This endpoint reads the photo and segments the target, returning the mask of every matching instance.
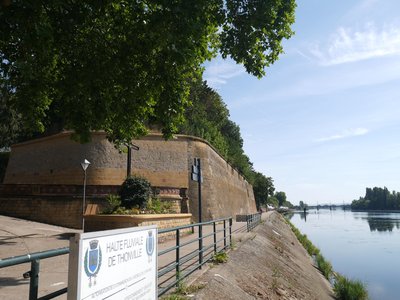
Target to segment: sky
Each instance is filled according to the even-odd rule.
[[[285,192],[289,201],[297,205],[301,200],[308,204],[336,204],[348,203],[365,195],[365,187],[386,187],[391,191],[400,191],[400,0],[370,0],[338,1],[303,0],[297,2],[296,21],[293,27],[295,35],[283,43],[285,52],[275,64],[266,69],[266,77],[258,79],[246,73],[243,67],[230,60],[223,60],[219,57],[206,64],[204,78],[222,97],[230,112],[231,120],[240,125],[245,151],[254,165],[255,170],[273,178],[276,190]]]

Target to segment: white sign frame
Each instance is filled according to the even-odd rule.
[[[158,265],[157,261],[158,245],[158,232],[156,224],[151,226],[135,227],[86,233],[79,233],[70,239],[69,269],[68,276],[68,300],[101,299],[128,299],[132,300],[139,299],[157,299],[158,293],[158,280],[157,275]],[[146,243],[152,244],[153,251],[149,255],[146,249]]]

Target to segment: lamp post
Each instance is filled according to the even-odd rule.
[[[133,144],[129,143],[130,144],[126,144],[127,148],[127,178],[131,176],[132,164],[132,149],[138,151],[140,147]]]
[[[82,229],[84,233],[84,221],[85,205],[86,187],[86,171],[90,164],[90,163],[87,159],[83,159],[85,160],[81,163],[81,166],[84,172],[84,178],[83,195],[82,212]]]

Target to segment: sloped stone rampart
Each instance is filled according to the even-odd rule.
[[[214,148],[204,140],[190,136],[178,135],[173,140],[165,141],[160,134],[151,134],[138,140],[134,140],[133,144],[139,146],[139,151],[132,151],[132,173],[143,176],[149,180],[153,186],[169,187],[188,190],[190,212],[193,216],[193,221],[197,221],[198,211],[198,192],[197,183],[190,179],[191,167],[195,156],[201,159],[204,182],[202,186],[202,209],[203,221],[223,217],[233,216],[239,214],[255,213],[256,209],[252,186],[216,152]],[[92,163],[87,170],[87,184],[93,186],[105,186],[120,185],[126,177],[127,161],[127,154],[115,148],[106,138],[105,133],[99,132],[93,133],[91,142],[83,145],[75,142],[70,138],[71,133],[65,132],[59,134],[19,144],[13,146],[4,181],[7,184],[83,185],[83,173],[80,164],[86,158]]]

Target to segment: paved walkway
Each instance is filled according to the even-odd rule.
[[[0,259],[15,256],[69,246],[69,238],[80,231],[73,229],[50,225],[3,216],[0,216]],[[63,288],[67,286],[68,260],[68,255],[63,255],[52,258],[40,261],[39,289],[39,297]],[[29,279],[24,279],[22,274],[30,270],[30,264],[23,264],[15,266],[0,269],[0,300],[7,299],[23,300],[28,299],[29,289]],[[246,228],[246,223],[233,222],[232,227],[232,234],[235,243],[240,243],[248,234]],[[158,262],[159,267],[175,260],[175,252],[169,252],[171,253],[161,256]],[[165,242],[159,245],[159,250],[166,249],[176,244],[174,239]],[[197,237],[197,228],[195,234],[188,234],[181,238],[181,243],[184,243]],[[193,243],[183,250],[181,254],[182,255],[198,248],[198,243]],[[204,226],[203,233],[204,237],[212,232],[212,226]],[[222,233],[219,233],[218,240],[223,237]],[[65,295],[56,299],[66,299]],[[213,238],[211,235],[208,241],[212,242]]]

